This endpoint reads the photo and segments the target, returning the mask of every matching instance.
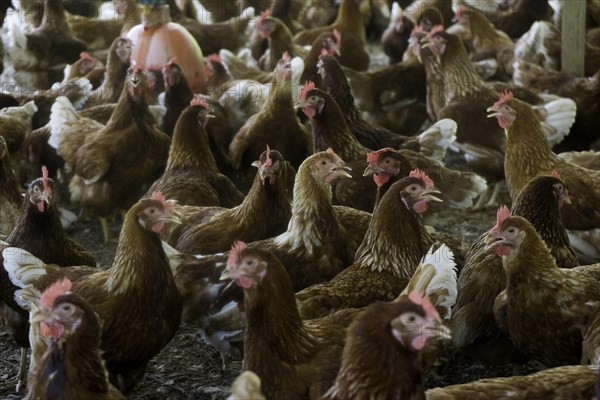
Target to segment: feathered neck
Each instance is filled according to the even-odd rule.
[[[335,237],[339,236],[339,226],[332,207],[332,190],[330,184],[319,182],[311,175],[309,164],[305,162],[299,169],[294,186],[294,195],[292,205],[292,214],[286,232],[275,238],[276,243],[289,245],[294,249],[303,248],[308,255],[312,255],[316,249],[320,248],[324,243],[328,243]]]
[[[539,236],[532,228],[526,230],[526,235],[519,247],[512,250],[510,254],[502,257],[503,264],[507,277],[507,289],[518,287],[522,282],[535,282],[542,278],[548,279],[549,276],[553,276],[558,274],[558,268],[555,260],[547,246]]]
[[[350,121],[360,119],[360,114],[355,102],[347,79],[341,67],[336,63],[337,65],[328,66],[323,82],[325,89],[331,96],[339,106],[341,112],[345,115],[346,119]]]
[[[181,114],[176,123],[174,131],[166,170],[171,171],[179,169],[189,169],[200,170],[204,172],[218,172],[215,159],[209,147],[208,138],[204,128],[197,120],[197,116],[200,111],[200,106],[189,106]]]
[[[1,160],[0,171],[0,192],[4,193],[7,198],[15,204],[21,204],[22,200],[22,196],[20,195],[18,182],[9,161],[8,156],[6,156]]]
[[[295,115],[293,96],[293,88],[295,84],[289,81],[279,82],[274,78],[269,92],[269,96],[265,110],[267,113],[272,112],[292,114]]]
[[[232,209],[232,214],[235,219],[249,222],[253,225],[252,221],[257,224],[260,223],[265,223],[265,215],[263,207],[268,207],[268,212],[271,217],[268,218],[267,224],[272,222],[277,223],[283,218],[291,216],[291,197],[286,187],[285,173],[277,177],[275,183],[271,184],[267,182],[263,185],[260,178],[259,173],[257,173],[250,190],[240,205]]]
[[[356,253],[356,263],[373,271],[389,271],[399,278],[409,280],[412,276],[422,256],[426,250],[422,240],[424,227],[420,218],[408,210],[407,206],[401,199],[397,189],[395,188],[385,194],[373,215],[367,232],[361,244]]]
[[[246,367],[250,369],[258,368],[267,364],[269,369],[274,367],[264,362],[273,362],[297,364],[307,360],[313,355],[318,341],[311,333],[306,330],[297,308],[292,282],[285,268],[280,264],[269,263],[266,273],[262,280],[256,287],[244,290],[247,325],[246,336],[246,343],[251,343],[248,347],[256,351],[246,352],[245,357]],[[262,357],[272,358],[267,361]]]
[[[12,246],[22,248],[30,252],[34,248],[38,248],[41,243],[48,243],[45,254],[33,254],[46,263],[55,263],[63,266],[64,245],[66,247],[67,236],[63,229],[58,212],[55,204],[50,204],[44,212],[40,212],[35,205],[31,204],[29,196],[25,196],[19,217],[15,227],[6,241]]]
[[[114,294],[122,294],[128,291],[141,289],[148,290],[154,287],[164,288],[165,282],[173,279],[170,266],[158,235],[145,229],[137,222],[135,206],[127,214],[121,231],[113,265],[109,271],[106,283],[108,291]]]
[[[70,31],[65,16],[63,2],[62,0],[45,0],[44,5],[44,11],[42,21],[38,29],[36,30],[48,30],[63,35],[69,35]]]
[[[446,104],[455,99],[467,97],[486,90],[485,83],[477,73],[469,59],[463,44],[456,39],[448,42],[445,52],[439,60],[435,57],[428,57],[429,62],[439,64],[439,72],[443,75],[444,91],[443,95],[446,99]]]
[[[327,96],[321,112],[316,114],[312,120],[312,128],[314,144],[314,152],[324,151],[330,147],[344,160],[348,161],[362,159],[366,159],[367,149],[363,147],[350,130],[348,124],[337,103],[328,95]]]
[[[146,133],[145,128],[149,128],[155,125],[156,121],[149,108],[145,92],[138,96],[132,96],[129,92],[129,85],[126,81],[125,83],[115,109],[106,125],[104,131],[107,132],[117,131],[129,127],[132,121],[137,125],[141,132]],[[145,81],[139,84],[145,85]]]

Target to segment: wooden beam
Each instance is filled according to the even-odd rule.
[[[585,46],[585,33],[586,11],[586,0],[561,0],[562,22],[561,32],[562,40],[562,50],[561,65],[562,71],[575,76],[584,76]]]

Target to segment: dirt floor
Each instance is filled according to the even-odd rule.
[[[215,350],[205,345],[199,332],[194,326],[186,325],[180,327],[179,331],[173,340],[151,363],[143,380],[129,398],[151,400],[200,399],[223,399],[227,396],[230,384],[238,374],[241,366],[239,362],[235,362],[226,370],[222,370],[220,356]],[[495,223],[495,209],[486,209],[477,211],[446,209],[437,212],[427,220],[440,231],[451,233],[469,243]],[[435,374],[427,378],[427,387],[433,387],[465,382],[486,377],[512,375],[512,368],[489,368],[474,363],[461,355],[450,350],[442,357],[442,364]],[[16,375],[20,351],[6,332],[4,327],[0,325],[0,342],[2,346],[0,352],[0,399],[22,399],[25,393],[16,393],[14,385],[7,385],[6,381]],[[116,244],[104,245],[99,223],[95,221],[77,222],[70,233],[81,243],[94,253],[101,266],[106,267],[110,266],[114,256]],[[113,235],[117,238],[120,227],[119,221],[111,225]],[[503,201],[509,201],[506,191],[503,195]]]

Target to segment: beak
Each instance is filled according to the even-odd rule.
[[[430,319],[425,327],[427,337],[431,339],[451,339],[452,337],[450,328],[443,324],[440,320],[436,319]]]
[[[350,166],[348,164],[344,163],[342,165],[337,167],[335,171],[339,174],[340,177],[352,178],[351,174],[350,174],[346,171],[350,171],[352,170]]]
[[[381,169],[375,164],[369,164],[365,169],[363,173],[363,176],[366,176],[371,175],[375,173],[380,172]]]
[[[565,193],[563,199],[563,200],[565,204],[569,204],[569,205],[571,204],[571,200],[569,194],[567,193]]]
[[[173,210],[170,214],[164,215],[159,219],[163,222],[168,222],[178,224],[182,224],[182,221],[180,216],[177,212]]]
[[[434,188],[431,189],[425,192],[422,196],[427,198],[431,201],[439,202],[443,202],[443,200],[433,195],[434,193],[436,194],[440,194],[441,192],[440,190],[434,187]]]
[[[490,249],[496,246],[496,244],[502,240],[502,238],[498,236],[496,236],[497,234],[491,231],[490,231],[486,237],[485,236],[485,240],[486,250]]]
[[[501,114],[497,112],[493,106],[490,107],[489,107],[485,110],[489,113],[493,113],[488,115],[487,114],[487,118],[493,118]]]
[[[215,118],[214,112],[214,108],[208,108],[207,111],[207,113],[206,117],[209,118]]]
[[[220,278],[221,281],[225,280],[229,280],[236,279],[237,277],[236,269],[235,271],[232,267],[232,269],[229,269],[225,268],[222,273],[220,277]]]
[[[30,324],[34,325],[33,324],[41,322],[47,320],[50,315],[43,309],[37,309],[33,314],[30,319]]]

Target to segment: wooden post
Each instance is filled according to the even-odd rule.
[[[561,65],[562,71],[575,76],[584,76],[585,46],[585,32],[586,10],[586,0],[561,0],[562,6],[562,25],[561,29],[562,43],[562,50]]]

